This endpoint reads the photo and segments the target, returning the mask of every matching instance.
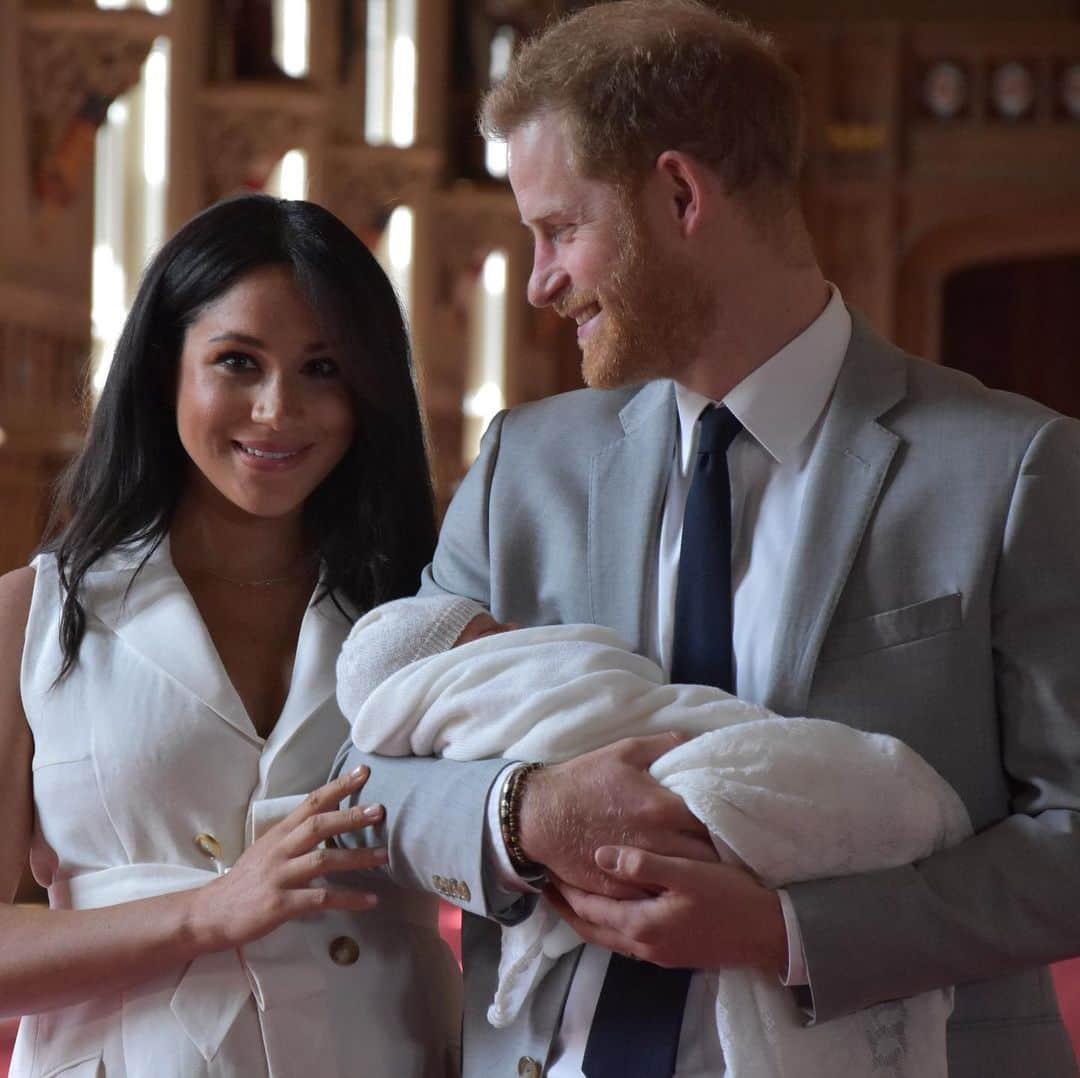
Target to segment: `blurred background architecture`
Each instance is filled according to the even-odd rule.
[[[442,505],[472,458],[484,425],[499,408],[580,385],[574,328],[524,302],[531,249],[505,179],[505,152],[475,134],[478,96],[501,74],[518,40],[552,16],[583,4],[566,0],[0,0],[0,572],[24,563],[42,535],[53,478],[76,448],[142,268],[161,240],[197,210],[236,190],[259,189],[323,202],[380,253],[409,312]],[[771,29],[803,81],[809,113],[803,200],[827,276],[886,334],[911,350],[1080,416],[1080,323],[1071,307],[1080,293],[1080,0],[734,0],[723,5]]]
[[[505,153],[475,134],[477,97],[501,73],[518,40],[573,0],[0,0],[0,551],[0,571],[22,563],[41,536],[52,478],[75,448],[142,266],[163,237],[203,206],[238,189],[262,189],[323,202],[380,252],[409,311],[443,503],[471,458],[484,424],[498,408],[579,385],[574,329],[523,300],[531,250],[505,180]],[[809,112],[804,198],[820,259],[847,299],[903,346],[1080,415],[1079,329],[1070,305],[1080,286],[1080,2],[1056,0],[743,0],[729,5],[773,30],[805,86]]]

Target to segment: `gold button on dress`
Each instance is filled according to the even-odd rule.
[[[330,943],[328,950],[330,957],[334,963],[340,966],[348,966],[354,964],[359,959],[360,949],[356,940],[348,936],[335,937]]]

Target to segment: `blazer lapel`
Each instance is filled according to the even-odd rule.
[[[677,423],[674,389],[669,381],[660,381],[647,384],[619,413],[625,436],[593,455],[590,472],[587,549],[591,621],[614,628],[636,651],[648,651],[643,628],[649,622],[644,607],[647,585],[656,573],[653,558],[667,481],[670,473]]]
[[[875,334],[860,316],[855,313],[852,339],[814,451],[786,581],[782,612],[775,636],[771,673],[764,703],[784,715],[804,714],[820,649],[901,439],[876,421],[906,393],[906,371],[902,354]]]
[[[173,566],[166,537],[150,557],[129,590],[133,573],[145,553],[145,547],[116,552],[86,578],[87,599],[92,600],[94,614],[132,650],[169,676],[247,738],[256,742],[260,740],[221,662],[211,638],[187,588]]]

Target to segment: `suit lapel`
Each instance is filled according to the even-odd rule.
[[[902,354],[876,335],[859,315],[855,315],[852,337],[812,458],[792,555],[787,574],[782,611],[775,636],[771,671],[764,703],[772,709],[790,715],[804,714],[820,649],[901,439],[876,421],[906,393],[906,371]]]
[[[132,575],[144,555],[146,547],[115,552],[87,577],[87,598],[91,600],[94,613],[132,650],[174,680],[249,740],[260,740],[223,666],[209,634],[191,596],[172,563],[167,537],[155,550],[128,591]]]
[[[649,621],[644,608],[647,586],[655,574],[655,547],[667,480],[670,473],[677,423],[674,389],[670,382],[660,381],[646,385],[619,413],[625,436],[595,453],[590,468],[587,550],[591,620],[614,629],[637,651],[648,651],[643,629]]]

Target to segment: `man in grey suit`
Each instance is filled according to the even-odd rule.
[[[484,761],[374,760],[366,794],[386,803],[390,871],[399,882],[445,894],[463,907],[466,987],[465,1074],[596,1078],[616,1070],[594,1051],[599,1026],[621,1011],[602,1002],[617,978],[612,952],[645,960],[636,965],[694,970],[678,990],[677,1055],[664,1074],[722,1075],[724,1059],[708,1017],[708,969],[754,966],[788,983],[811,1024],[943,985],[958,984],[947,1047],[951,1075],[1056,1078],[1077,1073],[1044,963],[1080,952],[1080,425],[1026,399],[989,391],[967,376],[901,354],[847,308],[816,266],[798,204],[801,119],[798,84],[763,37],[691,0],[629,0],[586,8],[526,45],[484,107],[485,130],[509,140],[511,185],[536,249],[528,299],[576,320],[587,389],[497,416],[449,512],[422,590],[472,596],[505,622],[601,622],[670,669],[679,634],[690,509],[704,421],[715,403],[737,421],[729,433],[731,641],[737,693],[785,714],[823,717],[899,737],[925,757],[961,794],[977,834],[913,866],[768,890],[747,874],[718,862],[699,824],[645,773],[671,738],[630,739],[544,770]],[[515,1025],[496,1031],[484,1021],[498,958],[498,924],[526,917],[542,883],[589,944],[558,962]],[[645,1063],[620,1074],[661,1072]]]

